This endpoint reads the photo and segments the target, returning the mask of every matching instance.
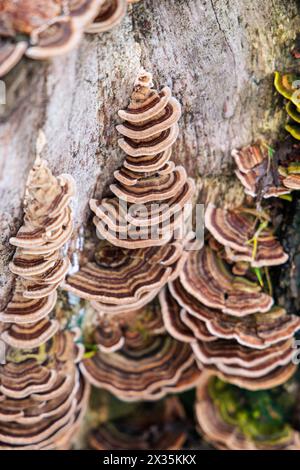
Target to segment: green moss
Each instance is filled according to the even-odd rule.
[[[274,442],[288,437],[291,428],[289,424],[294,403],[294,398],[283,387],[279,387],[265,391],[248,391],[214,378],[209,385],[209,393],[216,407],[218,408],[223,420],[227,423],[237,427],[245,436],[257,442]]]

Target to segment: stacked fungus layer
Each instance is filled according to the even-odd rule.
[[[73,226],[70,202],[74,192],[74,182],[69,175],[54,176],[44,161],[38,158],[29,175],[24,203],[24,221],[16,236],[10,239],[10,243],[17,248],[10,266],[11,271],[17,276],[13,296],[5,310],[0,313],[0,323],[1,339],[6,345],[6,363],[0,366],[0,449],[63,449],[68,447],[77,428],[87,400],[88,386],[76,365],[82,357],[83,347],[77,343],[80,337],[80,331],[62,331],[60,325],[53,312],[57,297],[57,289],[62,282],[69,267],[69,260],[63,253],[62,248],[71,237]]]
[[[170,281],[160,294],[159,298],[166,328],[173,337],[191,345],[199,367],[227,381],[249,390],[267,389],[281,384],[290,378],[297,368],[293,363],[293,336],[300,326],[299,317],[287,314],[285,310],[274,305],[274,299],[269,291],[268,278],[268,267],[283,264],[288,257],[273,233],[268,217],[252,208],[242,207],[235,210],[224,210],[209,204],[206,210],[205,217],[206,227],[209,232],[205,245],[201,250],[191,252],[186,263],[176,280]]]

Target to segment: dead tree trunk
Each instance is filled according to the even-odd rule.
[[[89,213],[88,200],[93,194],[98,197],[105,191],[115,169],[120,166],[123,156],[116,143],[117,110],[126,105],[136,74],[141,66],[153,73],[157,85],[169,84],[183,106],[183,116],[180,122],[181,134],[174,148],[175,159],[186,167],[189,173],[197,179],[199,193],[202,200],[224,194],[230,199],[236,199],[241,192],[232,174],[231,149],[249,143],[263,133],[271,141],[280,127],[284,115],[273,92],[272,76],[275,69],[287,69],[291,64],[290,48],[300,25],[296,0],[144,0],[132,8],[120,27],[109,33],[98,36],[87,35],[79,49],[64,57],[47,64],[23,62],[7,78],[7,106],[2,107],[0,121],[0,241],[1,245],[0,266],[0,308],[6,303],[11,286],[8,263],[13,253],[7,241],[16,232],[21,222],[24,187],[28,172],[35,158],[34,148],[39,127],[44,130],[48,143],[43,155],[56,173],[69,172],[76,178],[79,196],[75,213],[77,228],[86,222]]]

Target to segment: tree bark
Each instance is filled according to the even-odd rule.
[[[7,105],[1,109],[0,126],[0,245],[0,309],[7,302],[12,283],[7,264],[14,253],[7,240],[18,230],[22,220],[22,202],[26,179],[35,157],[35,142],[39,128],[44,129],[48,144],[43,154],[56,174],[70,172],[77,182],[78,196],[74,213],[77,229],[86,223],[89,214],[88,201],[93,195],[99,198],[107,189],[115,169],[119,167],[124,155],[118,148],[115,126],[118,121],[117,111],[127,104],[138,70],[142,67],[152,72],[157,86],[170,85],[183,106],[183,116],[180,121],[181,132],[173,151],[176,162],[183,164],[190,175],[196,177],[199,199],[203,201],[224,196],[228,202],[237,200],[243,193],[233,176],[231,150],[249,143],[262,135],[272,143],[284,118],[284,111],[273,90],[272,83],[274,69],[285,70],[293,65],[290,51],[296,32],[300,30],[299,13],[296,0],[144,0],[129,9],[128,15],[121,25],[110,33],[97,36],[87,35],[79,48],[67,56],[58,58],[46,64],[23,61],[7,78]]]

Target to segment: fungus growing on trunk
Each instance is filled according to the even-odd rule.
[[[257,214],[252,213],[245,208],[241,207],[234,210],[226,210],[221,208],[217,208],[212,204],[208,204],[205,214],[205,226],[217,241],[225,247],[225,250],[231,261],[238,262],[242,261],[250,263],[251,267],[274,266],[285,263],[289,256],[284,252],[282,247],[272,232],[267,220],[262,221]],[[253,244],[255,240],[256,248],[254,251]]]
[[[3,312],[0,312],[0,320],[9,327],[2,336],[3,341],[7,340],[11,344],[17,344],[19,348],[37,346],[44,343],[45,339],[49,339],[57,330],[57,324],[47,318],[53,309],[57,299],[56,290],[63,280],[69,268],[69,259],[61,254],[61,249],[70,238],[73,230],[72,214],[70,206],[70,202],[75,193],[75,184],[70,175],[62,175],[57,178],[52,174],[45,161],[41,160],[39,156],[41,149],[38,149],[38,156],[35,164],[28,177],[24,202],[24,222],[15,237],[10,238],[10,243],[18,248],[9,266],[11,271],[18,276],[12,300]],[[40,134],[38,145],[44,145],[42,134]]]
[[[38,2],[33,0],[1,0],[0,5],[1,10],[0,29],[0,77],[6,75],[21,59],[24,55],[31,59],[40,60],[48,59],[68,52],[78,45],[83,36],[84,31],[92,33],[99,33],[110,29],[121,22],[127,11],[127,0],[47,0]]]
[[[91,343],[96,345],[100,351],[107,353],[116,352],[122,348],[127,340],[131,345],[139,343],[144,332],[150,331],[154,335],[162,334],[165,330],[159,306],[157,302],[152,302],[146,306],[137,310],[117,313],[115,315],[103,314],[98,304],[94,302],[92,305],[96,311],[99,310],[97,317],[95,321],[96,324],[92,334]]]
[[[199,379],[200,371],[195,365],[194,355],[190,346],[175,340],[163,332],[159,320],[160,313],[156,303],[152,307],[156,313],[149,318],[148,307],[139,312],[133,312],[128,317],[127,324],[121,314],[118,318],[119,326],[123,327],[123,345],[117,352],[109,353],[101,349],[90,357],[85,358],[82,362],[80,367],[83,374],[91,384],[101,389],[108,390],[120,399],[125,401],[146,400],[152,401],[161,398],[168,393],[186,390],[192,387]]]
[[[183,288],[197,300],[201,303],[208,307],[221,310],[223,312],[234,316],[241,317],[258,312],[266,312],[273,306],[273,299],[267,293],[263,292],[259,284],[244,277],[239,277],[235,276],[231,273],[229,265],[222,260],[216,253],[207,246],[200,250],[191,252],[183,269],[179,276]]]
[[[296,367],[292,360],[294,355],[293,344],[293,336],[300,326],[300,319],[296,316],[287,314],[283,308],[273,307],[274,299],[267,291],[262,278],[258,278],[253,270],[271,265],[278,265],[286,262],[287,256],[269,228],[269,220],[265,212],[264,216],[267,223],[261,223],[261,214],[254,208],[220,209],[209,203],[205,215],[206,227],[211,233],[200,251],[191,251],[185,264],[178,277],[170,281],[160,293],[159,297],[164,323],[169,334],[179,341],[189,344],[192,348],[199,368],[212,373],[229,382],[250,390],[259,390],[282,384],[295,372]],[[255,252],[248,242],[256,239]]]
[[[232,152],[237,168],[235,172],[236,175],[241,182],[245,189],[245,193],[253,197],[259,196],[265,198],[282,196],[290,193],[290,189],[285,185],[284,180],[277,168],[273,167],[272,156],[266,146],[260,143],[255,144]]]
[[[7,346],[6,363],[0,367],[0,449],[55,449],[68,447],[77,427],[86,403],[89,388],[80,374],[76,365],[80,360],[83,353],[83,346],[78,344],[78,331],[61,331],[59,321],[51,315],[57,299],[56,290],[63,280],[69,267],[69,260],[60,250],[70,238],[73,230],[72,214],[70,203],[75,191],[74,180],[68,175],[54,176],[40,155],[45,143],[44,135],[41,133],[37,142],[37,158],[28,178],[24,203],[24,222],[16,235],[9,242],[18,248],[10,265],[10,270],[18,276],[16,282],[12,298],[4,311],[0,313],[1,331],[1,339]]]
[[[59,333],[41,347],[26,351],[13,349],[8,351],[7,364],[0,366],[0,450],[12,449],[56,449],[70,445],[70,441],[77,428],[79,419],[83,408],[86,404],[88,393],[88,385],[84,383],[84,379],[78,372],[76,365],[83,353],[83,349],[74,343],[77,333],[68,331]]]
[[[110,186],[113,197],[90,201],[90,206],[95,215],[93,221],[99,234],[107,243],[102,242],[100,250],[101,255],[82,266],[76,274],[67,277],[64,287],[79,296],[92,301],[94,306],[98,312],[114,313],[136,310],[152,300],[167,281],[176,278],[185,262],[188,254],[186,248],[193,238],[193,233],[188,230],[187,223],[190,217],[192,206],[191,202],[194,191],[193,179],[187,177],[185,170],[181,167],[176,167],[170,160],[172,142],[167,137],[159,141],[163,148],[149,147],[145,154],[153,158],[153,167],[150,158],[146,164],[156,170],[143,172],[139,166],[137,172],[134,165],[129,169],[125,165],[115,172],[115,183]],[[180,105],[172,96],[168,86],[159,93],[153,89],[151,74],[143,71],[138,76],[128,108],[119,112],[120,117],[126,121],[116,129],[125,137],[119,141],[120,147],[126,150],[124,142],[131,146],[140,143],[142,147],[154,137],[175,128],[180,115]],[[160,154],[167,152],[167,158],[160,159]],[[139,154],[144,158],[144,152]]]

